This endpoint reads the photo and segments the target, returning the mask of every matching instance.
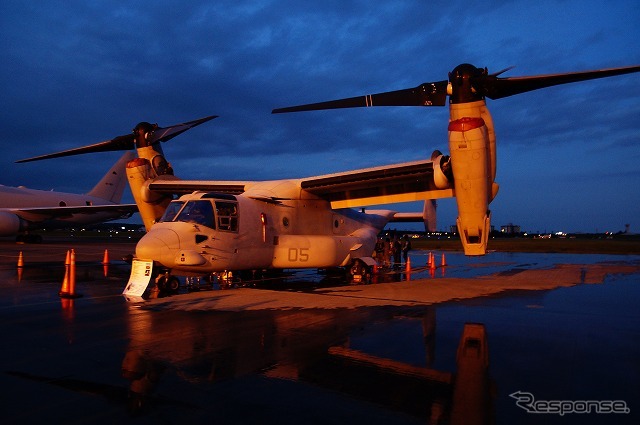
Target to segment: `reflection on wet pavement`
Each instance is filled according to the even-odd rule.
[[[640,375],[637,360],[640,349],[640,318],[636,305],[640,295],[639,257],[523,254],[493,254],[480,261],[451,254],[447,256],[446,278],[474,278],[492,286],[508,280],[534,286],[527,278],[571,271],[572,285],[548,291],[507,292],[500,295],[429,305],[366,305],[362,300],[350,307],[318,308],[313,306],[225,311],[201,308],[189,311],[180,307],[180,299],[231,298],[240,291],[203,291],[145,303],[127,303],[120,294],[127,279],[128,267],[114,260],[105,276],[101,262],[82,262],[77,273],[82,299],[63,300],[57,297],[65,266],[51,263],[25,268],[19,281],[14,267],[0,267],[0,318],[3,324],[3,348],[1,352],[4,417],[9,423],[55,422],[104,423],[232,423],[493,423],[571,423],[637,423]],[[531,394],[540,400],[623,400],[631,411],[626,414],[531,414],[519,407],[510,395],[519,391]],[[313,289],[328,292],[327,275],[291,273],[277,289],[295,295],[313,295]],[[415,253],[411,278],[430,280],[419,284],[426,295],[442,277],[420,269],[426,256]],[[343,290],[360,289],[344,283]],[[369,285],[376,292],[384,285]]]

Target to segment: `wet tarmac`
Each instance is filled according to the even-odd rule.
[[[133,252],[133,243],[68,240],[27,246],[0,240],[0,317],[3,335],[0,378],[3,423],[341,423],[427,424],[433,423],[638,423],[640,407],[640,256],[495,253],[477,259],[446,252],[447,267],[426,267],[427,252],[411,252],[411,272],[401,269],[378,275],[370,285],[349,285],[337,277],[306,271],[287,274],[286,279],[256,282],[252,287],[227,290],[209,289],[141,302],[128,302],[121,294],[128,278],[129,266],[119,259]],[[459,344],[468,324],[477,324],[486,332],[488,367],[465,360],[464,344]],[[77,260],[77,299],[59,298],[66,251],[74,247]],[[102,266],[105,248],[109,255],[109,267]],[[22,251],[24,267],[15,266]]]

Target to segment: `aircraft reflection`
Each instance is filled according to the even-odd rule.
[[[122,362],[122,376],[130,381],[129,406],[133,413],[140,414],[153,408],[154,391],[168,370],[191,384],[210,384],[244,376],[259,374],[268,378],[298,381],[335,391],[422,419],[431,424],[483,424],[492,422],[492,400],[489,389],[487,338],[483,324],[466,324],[459,344],[457,356],[457,373],[432,369],[435,347],[436,314],[433,307],[403,312],[404,317],[421,321],[425,348],[426,367],[413,365],[373,355],[350,348],[350,335],[375,321],[389,321],[399,317],[399,312],[388,309],[361,309],[221,312],[155,311],[131,307],[129,318],[129,347]]]

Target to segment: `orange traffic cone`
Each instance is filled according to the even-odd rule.
[[[441,266],[444,267],[447,265],[446,262],[445,255],[443,251],[441,262]]]
[[[69,291],[72,296],[76,295],[75,294],[76,274],[76,270],[75,253],[74,249],[71,249],[70,254],[69,280]]]
[[[69,279],[70,257],[70,251],[68,250],[66,254],[65,265],[65,275],[63,280],[61,289],[58,295],[62,297],[69,293]]]
[[[109,256],[108,251],[106,248],[104,252],[103,263],[102,261],[103,267],[103,271],[104,277],[107,277],[108,275],[109,263]]]
[[[433,253],[430,253],[430,260],[429,265],[430,269],[435,269],[436,267],[435,261],[435,257]]]
[[[405,263],[405,268],[407,272],[410,272],[411,268],[411,264],[410,257],[407,257],[406,264]]]
[[[74,249],[71,249],[70,252],[68,251],[69,256],[68,279],[67,278],[68,286],[68,291],[61,290],[59,296],[66,298],[77,298],[83,295],[75,293],[76,274],[75,253]],[[64,281],[63,286],[64,288]]]

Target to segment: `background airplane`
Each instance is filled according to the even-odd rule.
[[[28,233],[33,230],[45,228],[57,228],[68,227],[72,225],[89,225],[117,219],[127,219],[138,210],[136,204],[120,204],[126,182],[126,176],[125,169],[126,165],[135,155],[131,152],[127,152],[116,162],[95,186],[87,194],[78,194],[31,189],[23,187],[11,187],[0,185],[0,236],[16,236],[17,241],[34,242],[41,242],[41,236]]]

